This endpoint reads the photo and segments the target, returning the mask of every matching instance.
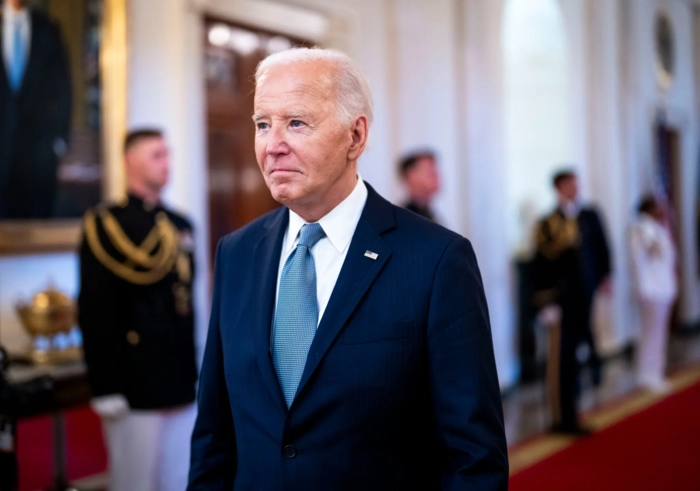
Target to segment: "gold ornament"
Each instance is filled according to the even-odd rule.
[[[27,354],[29,359],[35,363],[56,363],[82,359],[82,346],[65,341],[75,326],[77,308],[74,301],[63,293],[50,286],[49,288],[35,295],[30,301],[16,303],[16,309],[23,326],[32,338],[31,346]],[[64,341],[60,342],[60,336],[64,336]]]

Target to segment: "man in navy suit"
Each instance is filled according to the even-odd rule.
[[[24,0],[5,0],[0,13],[0,141],[0,219],[28,219],[49,218],[54,216],[58,187],[58,168],[60,157],[65,154],[69,141],[72,100],[69,64],[58,26],[44,14],[27,9]]]
[[[273,198],[285,205],[220,240],[217,250],[212,310],[198,396],[199,412],[193,435],[189,491],[240,490],[507,490],[508,465],[501,404],[486,302],[475,255],[468,240],[386,201],[357,175],[357,161],[365,147],[372,118],[371,94],[366,78],[351,59],[336,51],[300,48],[271,55],[257,67],[254,112],[256,157]]]

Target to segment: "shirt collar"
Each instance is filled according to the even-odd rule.
[[[127,196],[128,198],[128,204],[141,208],[148,212],[156,210],[162,210],[163,208],[162,203],[158,203],[154,204],[147,202],[141,197],[131,192],[129,192]]]
[[[581,207],[578,201],[566,201],[559,204],[560,209],[566,218],[577,218],[580,212]]]
[[[15,22],[26,22],[28,18],[28,9],[24,8],[16,12],[12,7],[3,7],[2,10],[2,15],[3,19],[7,24],[11,24]]]
[[[318,221],[334,248],[341,254],[348,248],[365,205],[368,193],[367,189],[359,173],[357,183],[348,197]],[[291,251],[295,246],[302,226],[308,223],[301,217],[290,209],[289,212],[288,237],[292,240],[288,240],[285,254]]]
[[[650,215],[646,213],[641,213],[639,216],[639,222],[643,224],[650,225],[655,225],[660,226],[664,226],[655,219],[655,218]]]

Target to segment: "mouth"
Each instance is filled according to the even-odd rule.
[[[299,171],[291,169],[283,168],[275,168],[270,171],[270,175],[278,174],[279,175],[287,175],[292,174],[299,173]]]

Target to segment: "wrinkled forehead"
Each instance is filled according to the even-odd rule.
[[[306,61],[275,66],[271,67],[260,79],[256,87],[254,102],[256,112],[264,109],[271,110],[280,104],[296,103],[303,104],[316,104],[334,99],[334,68],[330,64],[317,61]]]

